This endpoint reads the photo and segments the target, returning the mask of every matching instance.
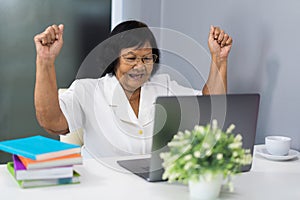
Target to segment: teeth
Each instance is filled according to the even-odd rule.
[[[130,77],[135,79],[142,78],[143,74],[129,74]]]

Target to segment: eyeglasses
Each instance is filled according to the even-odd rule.
[[[151,54],[146,56],[140,57],[133,55],[122,55],[123,58],[126,63],[130,65],[134,65],[134,64],[138,63],[139,60],[141,60],[143,64],[150,65],[150,64],[154,64],[158,57],[156,54]]]

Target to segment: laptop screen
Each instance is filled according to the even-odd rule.
[[[189,130],[193,129],[195,125],[205,125],[212,122],[213,119],[216,119],[220,128],[225,131],[231,123],[235,125],[234,133],[243,135],[243,148],[248,149],[253,153],[253,149],[255,140],[260,94],[228,94],[226,95],[196,96],[172,96],[158,97],[156,101],[153,136],[152,151],[150,167],[150,171],[156,171],[160,169],[162,161],[159,154],[168,150],[167,143],[170,142],[174,135],[179,131]],[[243,167],[242,171],[250,171],[251,165]]]

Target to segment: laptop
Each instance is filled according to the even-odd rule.
[[[170,142],[174,135],[179,131],[189,130],[193,129],[195,125],[205,125],[212,122],[213,119],[217,119],[218,125],[224,131],[228,128],[230,124],[235,124],[236,127],[233,132],[241,134],[243,138],[243,148],[250,149],[253,156],[253,151],[255,140],[258,114],[260,97],[259,94],[227,94],[225,95],[197,96],[169,96],[159,97],[156,99],[152,145],[152,151],[150,158],[123,160],[116,161],[120,166],[145,179],[150,182],[162,181],[162,175],[164,171],[162,165],[163,160],[160,157],[160,153],[168,151],[167,143]],[[251,164],[242,167],[242,173],[251,170]]]

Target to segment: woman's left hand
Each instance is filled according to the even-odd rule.
[[[233,42],[232,38],[219,27],[215,27],[211,26],[210,29],[208,41],[208,44],[213,61],[217,63],[220,63],[227,60],[230,50],[232,46],[232,42]]]

